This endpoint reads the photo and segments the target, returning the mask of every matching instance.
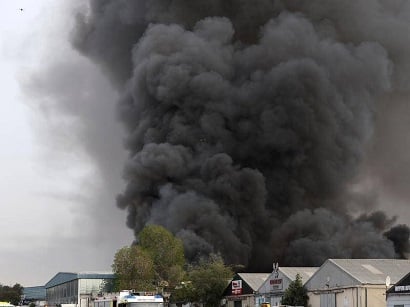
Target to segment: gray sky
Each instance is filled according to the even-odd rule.
[[[131,243],[132,233],[125,225],[125,213],[115,207],[115,196],[121,186],[122,152],[109,150],[113,142],[121,142],[121,130],[117,126],[112,129],[118,136],[99,142],[101,152],[107,153],[107,157],[98,161],[90,157],[91,150],[83,144],[97,144],[92,134],[88,134],[92,141],[85,140],[83,130],[97,127],[80,127],[75,112],[61,117],[55,102],[62,97],[73,102],[73,109],[85,116],[91,114],[101,116],[101,123],[105,125],[115,125],[114,112],[108,108],[116,96],[97,69],[71,49],[67,40],[67,35],[72,21],[68,5],[74,5],[76,1],[30,0],[0,1],[0,37],[1,97],[0,162],[2,173],[0,177],[0,192],[2,196],[1,232],[0,283],[8,286],[18,282],[24,286],[43,285],[59,271],[109,270],[115,250]],[[91,105],[88,110],[81,109],[81,99],[88,99],[106,99],[107,109],[99,108],[100,113],[93,111]],[[71,76],[59,73],[61,66],[80,68],[87,72]],[[97,163],[106,163],[112,170],[109,182],[103,180],[104,174],[100,173]],[[95,97],[95,93],[87,91],[88,86],[99,90],[100,97]]]

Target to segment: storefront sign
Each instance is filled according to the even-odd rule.
[[[233,280],[232,283],[232,291],[231,289],[232,295],[238,295],[242,294],[242,280]]]
[[[270,282],[271,289],[272,291],[281,290],[283,289],[283,280],[281,279],[271,279]]]
[[[410,285],[405,285],[401,286],[395,286],[395,292],[397,292],[410,291]]]

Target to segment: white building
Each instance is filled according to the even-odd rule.
[[[387,307],[410,307],[410,273],[409,273],[405,276],[393,286],[388,289],[387,292]]]
[[[97,296],[98,293],[105,292],[111,292],[111,288],[114,275],[112,272],[83,272],[79,273],[59,272],[45,285],[47,306],[69,306],[86,307],[90,306],[91,298]]]
[[[296,275],[299,274],[301,277],[303,285],[318,269],[318,267],[280,267],[276,266],[273,271],[262,285],[258,290],[258,302],[267,302],[271,304],[271,306],[279,306],[285,291],[288,287],[290,283],[296,279]]]
[[[309,300],[309,304],[313,307],[386,307],[386,278],[389,277],[392,284],[397,283],[406,273],[410,271],[410,260],[386,259],[328,259],[304,285],[308,290]]]

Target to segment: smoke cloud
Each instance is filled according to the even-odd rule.
[[[351,3],[332,1],[206,0],[191,1],[179,0],[90,0],[86,12],[79,12],[71,40],[74,46],[100,66],[121,94],[117,104],[118,117],[127,129],[125,144],[129,157],[124,168],[125,190],[117,197],[117,205],[128,212],[127,224],[136,234],[148,223],[161,224],[183,239],[190,261],[203,254],[221,253],[227,262],[243,264],[250,270],[268,270],[273,260],[285,265],[320,265],[326,258],[380,258],[403,257],[409,250],[409,227],[396,224],[396,218],[377,210],[377,194],[358,192],[366,176],[383,176],[375,166],[387,159],[384,155],[375,155],[373,149],[381,146],[376,136],[383,124],[382,109],[394,109],[395,97],[409,97],[410,47],[406,38],[410,30],[410,3],[403,1],[362,0]]]

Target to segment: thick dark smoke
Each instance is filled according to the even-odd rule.
[[[379,109],[396,95],[408,97],[410,62],[409,56],[410,6],[407,1],[391,0],[344,1],[204,0],[90,0],[87,12],[78,14],[72,40],[76,48],[99,64],[122,94],[118,104],[119,116],[129,133],[124,143],[130,154],[123,173],[128,186],[118,197],[118,206],[128,211],[127,225],[137,233],[148,223],[161,224],[183,239],[190,260],[200,255],[218,252],[230,263],[245,264],[249,270],[268,270],[274,260],[287,265],[319,265],[328,257],[377,258],[404,257],[409,250],[409,228],[405,225],[395,226],[395,218],[375,209],[372,198],[356,193],[354,189],[374,136],[376,115]]]
[[[398,225],[392,228],[387,232],[385,234],[387,238],[394,242],[396,252],[400,258],[408,258],[408,257],[410,253],[410,247],[409,243],[410,231],[408,226],[406,225]]]

